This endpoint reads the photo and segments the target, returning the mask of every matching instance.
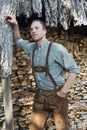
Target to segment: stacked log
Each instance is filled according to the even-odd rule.
[[[77,64],[80,70],[80,74],[77,78],[73,86],[69,91],[68,93],[69,107],[69,115],[68,113],[69,119],[69,130],[86,130],[87,128],[87,92],[86,94],[87,86],[87,53],[86,55],[87,49],[87,39],[84,35],[81,40],[81,38],[79,34],[78,35],[70,36],[68,38],[67,32],[60,31],[62,32],[59,34],[58,35],[58,30],[55,28],[48,29],[48,31],[47,36],[51,41],[55,41],[65,46],[74,57]],[[31,117],[32,107],[34,95],[34,89],[30,89],[32,88],[30,87],[35,88],[35,84],[33,74],[32,76],[32,71],[30,63],[30,58],[24,53],[26,52],[21,51],[18,47],[14,45],[13,47],[14,51],[13,64],[13,69],[11,77],[12,94],[13,104],[14,124],[14,126],[15,130],[29,130],[29,128],[31,121]],[[53,120],[52,115],[49,115],[49,116],[46,123],[45,128],[44,130],[55,130],[55,126]],[[25,39],[29,39],[30,35],[29,34],[29,29],[20,29],[21,33],[21,36]],[[3,105],[4,104],[1,104],[0,109],[0,118],[1,120],[2,118],[3,122],[0,122],[1,124],[1,126],[4,121]],[[65,77],[68,75],[64,75]]]

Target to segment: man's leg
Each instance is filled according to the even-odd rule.
[[[67,98],[63,99],[64,98],[57,97],[57,98],[56,102],[57,106],[58,109],[55,109],[53,113],[54,117],[54,121],[56,126],[56,130],[68,130],[68,102]]]
[[[55,113],[54,116],[54,120],[56,128],[56,130],[68,130],[67,125],[67,121],[65,121],[65,120],[62,116],[61,114]]]
[[[33,111],[31,117],[31,123],[30,130],[43,130],[44,126],[45,123],[48,116],[48,112],[41,110],[37,111]]]

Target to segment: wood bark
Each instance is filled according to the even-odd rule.
[[[12,28],[10,24],[11,23],[6,23],[5,18],[6,15],[14,15],[14,17],[16,12],[15,7],[16,3],[15,2],[17,1],[13,0],[9,1],[11,0],[0,0],[0,38],[1,54],[1,59],[2,73],[2,77],[4,78],[11,74],[12,64],[12,54],[13,56],[12,51],[13,37]]]
[[[85,0],[21,0],[19,1],[20,5],[19,3],[19,8],[17,10],[17,14],[18,16],[22,13],[28,17],[30,17],[32,13],[34,13],[38,14],[39,17],[43,16],[43,11],[42,11],[44,7],[45,12],[44,10],[45,16],[47,26],[53,26],[58,27],[56,26],[60,23],[66,31],[69,27],[72,20],[73,23],[75,27],[76,26],[87,25],[87,1]]]
[[[0,39],[1,55],[1,61],[2,75],[2,79],[3,95],[4,106],[5,120],[5,124],[6,130],[13,130],[13,126],[12,122],[13,118],[12,103],[11,91],[10,82],[10,77],[9,75],[11,74],[12,64],[12,50],[13,38],[12,27],[9,22],[8,24],[5,19],[6,14],[7,15],[14,15],[15,18],[15,13],[16,11],[15,6],[16,8],[16,3],[14,3],[18,1],[14,0],[16,1],[12,0],[11,1],[9,0],[1,0],[0,3]]]
[[[19,0],[17,3],[18,7],[17,10],[17,14],[15,15],[20,16],[22,14],[27,15],[25,16],[30,17],[33,13],[37,13],[39,17],[42,16],[42,0]]]
[[[13,117],[12,106],[12,102],[11,91],[10,82],[10,78],[8,75],[8,77],[2,80],[3,88],[3,92],[4,106],[5,118],[6,130],[13,130]]]

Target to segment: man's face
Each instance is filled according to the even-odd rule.
[[[38,21],[34,21],[31,25],[30,29],[30,33],[33,40],[37,42],[38,41],[42,40],[45,36],[46,34],[46,29],[44,29],[42,24]]]

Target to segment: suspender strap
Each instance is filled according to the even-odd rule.
[[[58,86],[56,82],[50,72],[49,69],[46,71],[46,77],[48,75],[50,78],[55,87],[55,90],[57,86]],[[52,43],[52,41],[49,45],[46,58],[46,66],[48,66],[48,61],[49,63],[48,59],[49,61],[49,56],[51,48]]]
[[[32,55],[32,71],[34,78],[36,84],[36,88],[37,86],[38,88],[36,79],[35,74],[35,70],[33,69],[34,65],[34,53],[36,48],[34,48]]]
[[[34,67],[34,57],[35,47],[32,54],[32,67]],[[32,69],[32,71],[33,71],[33,70]]]
[[[50,50],[51,48],[52,42],[50,42],[47,53],[46,57],[46,61],[45,66],[47,66],[48,67],[48,71],[46,71],[46,77],[49,70],[48,64],[48,63]]]
[[[46,57],[46,65],[48,65],[48,60],[51,47],[52,43],[52,41],[49,45]]]
[[[56,82],[50,72],[48,70],[47,75],[49,75],[49,76],[51,80],[54,85],[55,89],[59,87],[58,86]]]

